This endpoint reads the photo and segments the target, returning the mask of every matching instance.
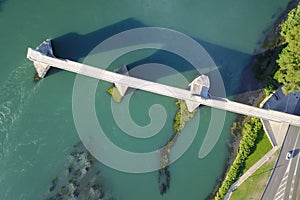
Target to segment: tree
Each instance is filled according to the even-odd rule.
[[[276,72],[274,77],[278,82],[283,84],[282,90],[286,94],[291,92],[300,91],[300,3],[298,6],[289,13],[286,21],[281,24],[281,30],[280,34],[284,39],[284,43],[285,47],[279,55],[277,62],[279,66],[279,70]]]

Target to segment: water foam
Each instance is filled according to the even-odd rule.
[[[33,88],[29,85],[32,80],[32,71],[28,69],[33,65],[26,60],[24,60],[22,65],[18,66],[10,73],[2,86],[0,86],[0,161],[4,157],[7,152],[9,152],[7,148],[8,142],[10,136],[9,132],[15,123],[20,117],[24,108],[25,104],[33,93],[37,90],[39,84],[35,84]]]

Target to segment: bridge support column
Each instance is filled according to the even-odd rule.
[[[281,146],[283,143],[284,139],[289,127],[289,124],[284,122],[278,122],[262,119],[261,119],[264,129],[269,139],[269,140],[273,147],[277,146]]]
[[[40,78],[44,78],[47,72],[50,68],[51,66],[49,65],[37,62],[33,62],[35,68],[38,76]]]
[[[191,101],[187,101],[187,99],[185,102],[187,106],[189,112],[192,112],[200,106],[200,103],[196,103]]]
[[[51,67],[50,65],[35,61],[35,59],[34,59],[29,56],[28,55],[30,55],[28,52],[27,56],[28,59],[32,61],[33,61],[34,66],[37,72],[38,77],[40,78],[44,78],[47,72],[50,68]],[[36,49],[37,51],[43,55],[45,55],[51,57],[55,57],[53,53],[51,42],[50,38],[49,40],[48,38],[47,40],[40,44]],[[28,51],[32,51],[33,50],[29,48]]]
[[[191,95],[199,96],[205,99],[209,98],[208,97],[208,92],[210,85],[209,77],[205,75],[201,75],[196,78],[189,84],[189,88],[191,92]],[[193,112],[195,109],[199,107],[201,103],[196,102],[192,101],[185,101],[189,112]]]
[[[122,97],[124,96],[128,88],[128,86],[122,84],[116,83],[114,83],[116,88],[117,88],[119,92]],[[127,67],[128,66],[124,65],[118,70],[118,73],[124,75],[129,76]]]

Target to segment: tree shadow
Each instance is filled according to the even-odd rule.
[[[266,78],[270,76],[273,77],[278,68],[276,61],[278,59],[278,55],[286,45],[278,45],[263,52],[259,54],[253,55],[254,59],[253,60],[253,66],[254,64],[253,70],[257,79],[261,81],[266,80]]]
[[[124,31],[136,28],[145,27],[148,26],[139,21],[131,18],[119,22],[83,35],[73,32],[61,36],[52,40],[54,54],[58,57],[65,58],[79,62],[88,55],[89,55],[94,48],[103,41],[111,36]],[[213,59],[217,67],[214,71],[207,72],[207,75],[211,75],[219,72],[223,80],[227,96],[234,95],[241,92],[236,85],[240,83],[240,75],[243,74],[242,79],[245,80],[249,78],[254,73],[245,74],[242,69],[241,65],[251,60],[251,55],[231,49],[207,42],[197,38],[192,38],[204,47],[207,52]],[[169,52],[158,50],[156,52],[141,60],[130,63],[122,63],[128,66],[129,70],[142,64],[151,63],[160,63],[171,67],[183,74],[189,74],[196,77],[201,74],[195,74],[195,68],[185,60]],[[246,81],[246,88],[243,84],[244,91],[260,89],[261,87],[254,78],[250,82]],[[218,85],[212,86],[212,94],[214,90],[218,91]],[[55,69],[49,72],[50,75],[59,71]],[[123,48],[117,45],[115,46],[110,46],[111,49],[117,48]],[[160,77],[168,76],[162,73],[157,75]],[[110,49],[106,49],[108,52]]]
[[[250,176],[249,178],[258,176],[264,174],[268,172],[273,171],[274,167],[270,167],[270,168],[265,170],[261,172]]]
[[[300,115],[300,100],[298,100],[298,102],[295,108],[294,113],[296,115]]]

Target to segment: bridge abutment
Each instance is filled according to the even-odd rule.
[[[189,88],[192,96],[199,96],[204,99],[207,99],[208,97],[208,91],[210,86],[210,82],[208,76],[204,75],[201,75],[196,78],[189,84]],[[189,112],[192,112],[199,107],[201,103],[185,100]]]
[[[117,88],[119,92],[122,97],[124,96],[128,88],[129,87],[123,84],[115,83],[114,84],[116,88]],[[127,66],[125,65],[123,65],[118,71],[117,73],[127,76],[129,76]]]
[[[27,58],[34,62],[35,62],[35,67],[40,77],[44,77],[50,67],[54,67],[60,69],[69,71],[74,73],[101,80],[113,83],[117,83],[125,86],[142,90],[178,99],[185,100],[185,101],[212,107],[249,116],[256,117],[277,122],[284,122],[291,125],[300,127],[300,120],[299,116],[282,112],[276,111],[270,109],[258,108],[243,104],[231,101],[225,98],[210,96],[208,92],[209,87],[204,86],[210,83],[199,77],[192,82],[190,90],[186,90],[154,82],[122,75],[84,64],[64,59],[55,58],[52,51],[50,40],[47,40],[35,50],[30,48],[28,50]],[[201,85],[202,80],[202,86],[200,92],[195,92],[199,85]],[[192,105],[189,110],[194,110]],[[145,85],[150,85],[147,87],[142,87]]]
[[[46,74],[50,68],[51,66],[48,64],[43,63],[39,62],[34,59],[30,57],[30,55],[29,51],[32,51],[33,53],[33,49],[29,48],[28,51],[27,58],[32,61],[33,61],[35,69],[36,69],[37,74],[39,78],[44,78]],[[52,48],[51,41],[52,40],[48,39],[47,40],[40,44],[36,49],[35,53],[40,53],[40,54],[55,58]]]

